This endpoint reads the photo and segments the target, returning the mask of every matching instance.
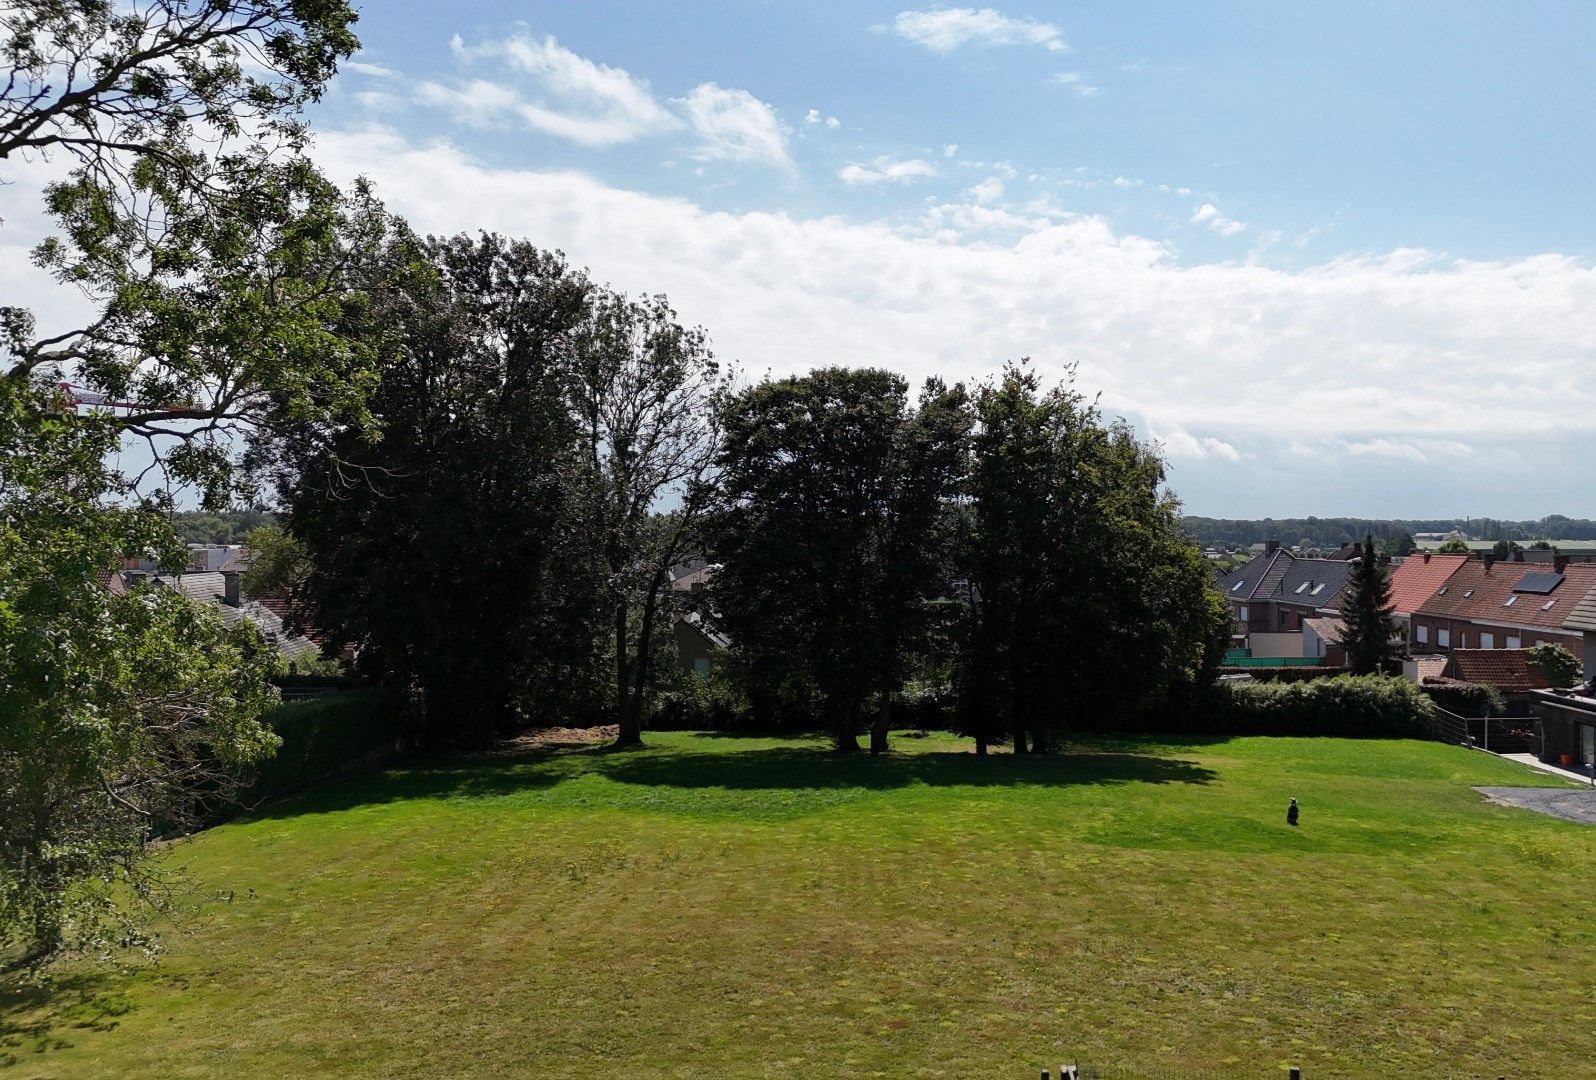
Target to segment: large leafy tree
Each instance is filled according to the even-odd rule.
[[[723,507],[718,515],[714,551],[724,565],[712,585],[712,604],[748,675],[757,704],[779,701],[818,707],[840,750],[856,749],[863,707],[873,694],[887,701],[898,690],[925,596],[941,592],[944,584],[933,571],[937,518],[959,470],[960,394],[933,384],[918,412],[910,410],[905,380],[882,370],[825,368],[804,376],[760,383],[731,399],[724,413],[725,447],[721,458]],[[872,748],[885,748],[885,726],[880,724]]]
[[[300,113],[355,45],[352,7],[333,0],[243,3],[172,0],[22,0],[0,10],[0,178],[39,157],[66,171],[44,193],[56,230],[33,254],[40,269],[88,300],[82,323],[39,332],[29,310],[0,307],[0,709],[0,791],[7,821],[0,856],[0,944],[9,959],[37,963],[73,946],[96,947],[136,938],[134,911],[112,895],[124,884],[139,899],[157,896],[142,857],[157,825],[180,823],[193,801],[270,749],[271,737],[258,723],[270,658],[170,595],[109,593],[97,580],[121,555],[176,554],[167,513],[172,485],[195,484],[211,505],[222,503],[233,483],[235,434],[317,416],[359,423],[375,367],[373,347],[336,331],[366,301],[343,277],[349,259],[380,242],[390,222],[363,189],[346,196],[323,180],[307,160]],[[112,454],[131,440],[147,443],[146,467],[133,476],[116,470]]]
[[[586,475],[577,425],[567,402],[573,338],[588,313],[592,285],[559,257],[528,244],[491,235],[397,243],[372,273],[383,280],[407,274],[406,287],[381,294],[364,316],[397,340],[369,406],[381,429],[308,423],[269,445],[289,534],[304,548],[307,568],[298,590],[308,614],[331,638],[358,644],[367,669],[424,693],[427,743],[480,748],[530,707],[553,708],[591,681],[592,603],[600,585],[592,539],[582,527],[580,495]]]
[[[966,546],[972,588],[971,631],[966,637],[965,686],[983,695],[965,709],[982,740],[1001,723],[1009,728],[1016,752],[1047,746],[1078,712],[1125,713],[1157,704],[1175,687],[1201,677],[1213,651],[1211,645],[1228,621],[1222,600],[1213,593],[1201,555],[1179,532],[1176,501],[1163,489],[1163,461],[1123,423],[1104,423],[1095,407],[1067,383],[1044,391],[1032,368],[1013,365],[977,395],[978,426],[974,439],[972,534]]]
[[[703,548],[702,523],[712,489],[713,471],[720,443],[715,403],[726,386],[703,329],[682,327],[662,295],[637,300],[595,289],[570,337],[569,399],[582,447],[586,475],[579,502],[585,533],[602,560],[606,576],[604,603],[610,614],[618,745],[639,745],[651,679],[659,666],[654,662],[655,638],[661,619],[671,616],[666,588],[669,567]]]
[[[1389,570],[1380,562],[1372,535],[1359,546],[1351,577],[1340,607],[1343,628],[1340,643],[1345,651],[1349,669],[1355,675],[1400,673],[1403,650],[1402,632],[1392,615],[1392,598]]]
[[[173,897],[173,874],[158,871],[145,857],[154,834],[190,825],[202,799],[224,798],[234,780],[275,747],[275,739],[256,719],[274,695],[265,679],[274,662],[269,650],[246,625],[226,632],[217,617],[175,593],[141,588],[125,594],[104,585],[117,554],[134,551],[175,557],[170,528],[160,508],[132,498],[129,481],[105,466],[121,435],[118,426],[101,418],[50,417],[14,401],[0,416],[0,807],[0,972],[32,968],[71,950],[105,955],[119,947],[151,944],[145,915],[165,909]]]

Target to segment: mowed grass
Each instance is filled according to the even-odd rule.
[[[717,1077],[1035,1077],[1041,1065],[1074,1060],[1139,1072],[1201,1068],[1239,1076],[1271,1076],[1296,1063],[1308,1079],[1357,1076],[1590,1076],[1596,1057],[1596,829],[1486,803],[1471,786],[1559,782],[1477,752],[1428,743],[1314,739],[1098,740],[1051,758],[977,757],[951,736],[898,740],[890,757],[837,759],[818,742],[655,733],[647,751],[568,750],[516,758],[441,761],[355,776],[174,847],[168,856],[208,885],[237,894],[173,933],[161,964],[128,976],[87,973],[11,1008],[0,1056],[18,1076]],[[1303,805],[1299,829],[1283,820],[1290,796]]]

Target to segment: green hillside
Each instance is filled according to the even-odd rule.
[[[1265,1077],[1294,1062],[1307,1076],[1578,1075],[1596,1058],[1596,829],[1487,804],[1471,785],[1557,783],[1486,755],[1431,743],[1293,739],[1095,742],[1060,757],[977,759],[951,737],[901,739],[890,758],[838,760],[810,742],[667,733],[641,753],[591,749],[432,763],[359,776],[176,846],[168,857],[232,898],[171,932],[161,964],[128,977],[87,971],[10,1008],[0,1057],[17,1076],[710,1077],[1035,1077],[1041,1065],[1074,1059],[1131,1070],[1199,1067]],[[1302,826],[1284,824],[1290,796],[1302,801]]]

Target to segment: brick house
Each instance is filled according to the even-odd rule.
[[[1216,586],[1230,603],[1235,616],[1237,636],[1301,634],[1305,621],[1337,613],[1353,567],[1342,560],[1299,558],[1279,546],[1278,541],[1268,541],[1264,550],[1244,565],[1217,579]]]
[[[1390,579],[1392,603],[1391,614],[1401,627],[1411,650],[1412,633],[1411,624],[1413,614],[1441,588],[1446,585],[1451,578],[1469,559],[1467,555],[1449,554],[1431,554],[1426,552],[1413,555],[1405,559],[1393,569]]]
[[[1488,557],[1468,560],[1412,614],[1410,646],[1414,652],[1450,652],[1455,649],[1519,649],[1545,643],[1561,644],[1577,657],[1585,657],[1583,628],[1571,624],[1587,595],[1596,587],[1596,564],[1557,562],[1549,567],[1540,563],[1498,562]]]

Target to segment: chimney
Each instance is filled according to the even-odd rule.
[[[240,587],[240,573],[236,571],[223,571],[222,575],[224,583],[224,603],[232,607],[237,608],[241,606]]]
[[[1277,552],[1280,546],[1279,539],[1272,539],[1265,542],[1265,554],[1271,555]]]
[[[1553,559],[1553,564],[1555,572],[1560,573],[1564,573],[1570,561],[1568,555],[1556,554]]]
[[[1485,571],[1489,573],[1495,561],[1495,556],[1491,553],[1482,553],[1481,558]]]
[[[1431,558],[1431,554],[1428,550],[1422,553],[1423,563],[1428,564]]]

